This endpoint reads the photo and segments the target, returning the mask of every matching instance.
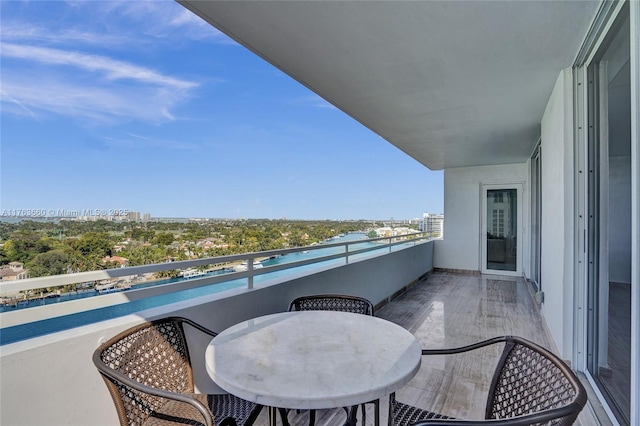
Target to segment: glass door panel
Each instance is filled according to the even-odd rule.
[[[485,267],[487,270],[508,271],[517,271],[517,265],[517,189],[487,189],[486,194],[486,263]]]
[[[588,161],[589,169],[588,190],[589,220],[588,281],[587,368],[620,424],[630,424],[631,330],[631,137],[630,64],[629,19],[628,10],[619,16],[605,42],[588,68],[589,92],[589,118],[591,130],[588,143]]]

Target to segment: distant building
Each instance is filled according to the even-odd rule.
[[[375,231],[378,237],[389,237],[393,235],[393,228],[389,227],[383,227],[375,229]]]
[[[374,230],[378,237],[392,237],[416,233],[415,229],[413,229],[406,227],[382,227]]]
[[[142,217],[142,220],[146,222],[151,220],[151,216],[150,213],[144,213]]]
[[[20,262],[11,262],[6,265],[2,265],[0,268],[0,280],[7,281],[26,279],[30,277],[27,269],[24,269],[24,264]]]
[[[130,212],[128,212],[127,217],[129,221],[140,221],[141,219],[141,217],[140,212],[132,211]]]
[[[124,267],[128,266],[129,259],[118,256],[106,256],[102,258],[102,263],[105,264],[115,263],[116,264],[120,267]]]
[[[444,226],[444,214],[435,214],[423,213],[423,217],[422,222],[420,226],[421,231],[425,232],[430,233],[436,238],[443,238]]]

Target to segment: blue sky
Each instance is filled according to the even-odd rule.
[[[409,219],[443,211],[443,174],[428,169],[280,71],[237,44],[173,1],[1,1],[1,92],[0,209],[125,209],[150,213],[155,217],[194,217],[330,219]]]

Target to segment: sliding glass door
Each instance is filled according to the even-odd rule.
[[[588,84],[588,112],[589,118],[587,199],[588,203],[588,270],[587,299],[588,309],[587,332],[587,369],[620,424],[630,424],[631,328],[631,187],[631,123],[629,18],[628,9],[621,12],[587,70]]]

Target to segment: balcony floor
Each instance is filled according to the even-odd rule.
[[[376,315],[405,327],[417,337],[424,348],[443,348],[461,346],[499,335],[517,335],[533,341],[556,352],[546,326],[533,299],[526,282],[521,278],[481,275],[466,275],[444,272],[434,272],[409,290],[381,308]],[[482,420],[488,387],[499,352],[496,348],[477,351],[473,354],[448,356],[446,364],[442,356],[423,357],[421,369],[411,382],[397,392],[397,400],[456,417]],[[316,426],[342,426],[346,418],[344,409],[320,410],[316,413]],[[308,412],[297,413],[293,410],[288,414],[291,426],[308,425]],[[387,425],[387,399],[381,401],[381,425]],[[368,403],[366,424],[373,426],[373,407]],[[269,425],[264,410],[257,422],[257,426]]]

